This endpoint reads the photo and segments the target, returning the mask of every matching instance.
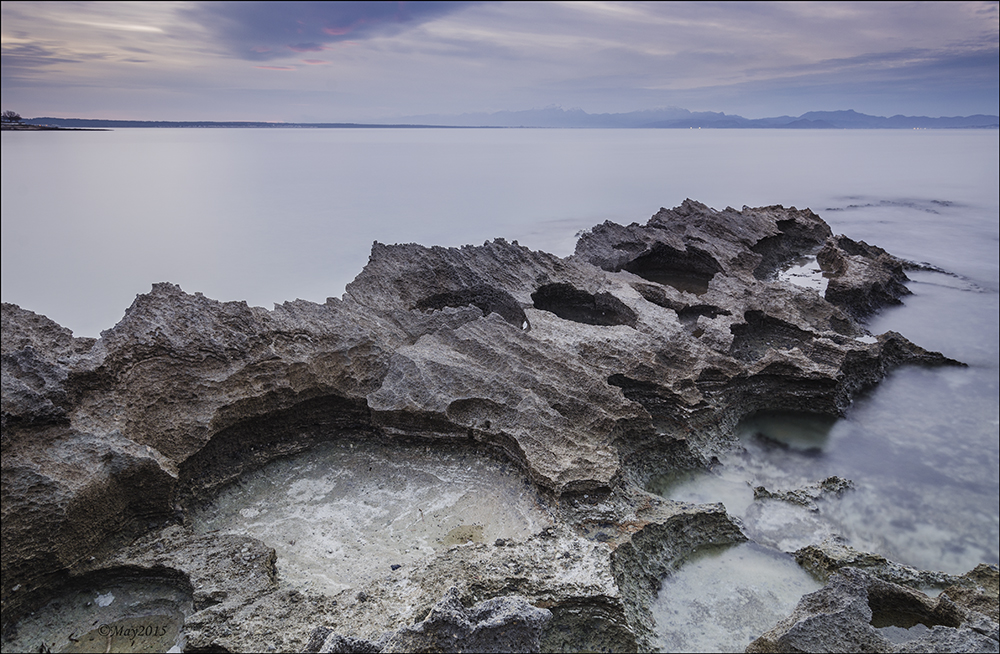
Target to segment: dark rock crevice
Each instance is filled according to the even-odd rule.
[[[869,624],[877,628],[892,626],[903,628],[910,628],[918,624],[931,628],[939,625],[954,628],[960,627],[963,621],[963,613],[950,601],[929,602],[904,587],[880,580],[874,580],[868,589],[868,604],[872,614]]]
[[[603,326],[620,325],[635,326],[636,318],[635,312],[616,297],[606,292],[591,294],[564,283],[555,283],[542,286],[531,295],[535,308],[551,312],[564,319],[585,324]]]
[[[327,395],[306,400],[288,408],[247,419],[218,432],[196,453],[179,465],[179,501],[186,505],[208,499],[222,486],[237,479],[243,474],[261,467],[272,459],[301,452],[322,441],[345,437],[372,437],[376,431],[367,405],[364,401],[333,395]]]
[[[471,305],[480,309],[485,317],[494,312],[503,317],[506,321],[520,329],[528,329],[528,322],[524,312],[517,300],[509,293],[504,290],[484,285],[480,285],[475,287],[439,293],[424,298],[417,302],[415,308],[423,310],[439,310],[445,307],[459,307]]]
[[[801,348],[813,339],[813,334],[796,326],[770,316],[759,310],[751,310],[744,314],[744,324],[733,325],[730,329],[734,337],[730,351],[731,356],[745,362],[754,362],[762,359],[769,350]]]
[[[777,234],[764,237],[750,248],[756,254],[760,255],[761,259],[753,272],[755,279],[764,280],[772,278],[779,269],[794,258],[809,254],[815,253],[831,235],[830,228],[820,221],[801,221],[793,219],[776,220]]]
[[[621,268],[651,282],[671,286],[679,290],[699,295],[706,293],[710,283],[716,273],[722,272],[722,268],[716,260],[709,252],[690,245],[683,250],[678,250],[665,243],[657,243],[648,251],[634,258]]]

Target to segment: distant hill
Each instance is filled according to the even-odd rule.
[[[896,115],[891,117],[872,116],[851,110],[810,112],[797,116],[783,116],[755,119],[719,112],[693,112],[679,108],[668,108],[621,113],[590,114],[580,109],[565,109],[553,106],[540,109],[454,115],[418,115],[364,123],[292,123],[221,121],[133,121],[43,117],[24,120],[26,124],[82,128],[301,128],[493,127],[590,128],[737,129],[747,128],[764,129],[939,129],[1000,128],[1000,117],[993,115],[977,115],[961,117],[932,117]]]
[[[428,125],[483,126],[508,127],[669,128],[676,129],[709,128],[855,129],[862,128],[901,129],[924,128],[1000,128],[1000,115],[978,115],[963,117],[918,117],[897,115],[890,118],[863,114],[850,110],[841,111],[809,112],[800,116],[785,116],[751,119],[721,112],[693,112],[679,108],[670,108],[622,113],[589,114],[579,109],[565,109],[553,106],[542,109],[454,115],[422,115],[401,117],[393,120],[404,123],[417,122]]]
[[[974,128],[987,127],[997,128],[1000,121],[997,116],[983,115],[979,114],[965,117],[944,117],[934,118],[919,116],[910,116],[896,115],[888,118],[863,114],[850,110],[845,111],[809,112],[800,116],[801,119],[827,122],[838,127],[847,128]]]

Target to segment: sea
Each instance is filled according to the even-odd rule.
[[[965,368],[901,368],[855,402],[843,420],[805,424],[800,416],[760,415],[741,427],[748,435],[744,445],[712,473],[700,472],[656,480],[649,489],[682,501],[721,502],[745,524],[752,545],[701,551],[666,580],[655,611],[663,649],[737,651],[789,610],[801,594],[819,586],[790,561],[787,551],[826,539],[883,555],[902,564],[957,574],[1000,559],[1000,264],[1000,133],[996,130],[768,130],[279,128],[271,129],[120,129],[112,131],[2,132],[2,299],[47,316],[85,337],[114,326],[135,297],[162,280],[178,284],[187,292],[266,307],[298,298],[319,302],[338,296],[365,265],[372,242],[456,246],[501,238],[562,256],[572,254],[578,233],[605,221],[643,223],[658,210],[692,198],[715,208],[778,205],[813,209],[838,232],[928,267],[910,274],[912,295],[868,321],[872,333],[896,330],[922,346],[968,364]],[[750,485],[790,490],[831,476],[850,478],[853,489],[802,511],[754,502]]]

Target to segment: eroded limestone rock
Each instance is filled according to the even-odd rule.
[[[819,578],[825,580],[838,571],[848,567],[862,570],[871,575],[889,582],[921,588],[935,588],[942,589],[958,582],[956,576],[941,572],[920,570],[891,561],[880,555],[859,551],[845,544],[838,538],[828,538],[817,544],[804,547],[796,551],[794,555],[799,564]]]
[[[404,626],[373,641],[346,637],[322,628],[313,633],[306,651],[329,652],[409,652],[420,651],[453,652],[471,651],[486,652],[539,652],[542,627],[552,618],[549,610],[533,607],[524,597],[514,596],[497,597],[480,602],[467,609],[461,604],[459,590],[452,586],[421,622],[411,626]],[[313,647],[318,640],[319,646]]]
[[[818,511],[817,500],[823,497],[832,495],[836,497],[853,488],[853,482],[838,476],[832,476],[821,481],[798,488],[789,490],[770,490],[763,486],[757,486],[753,488],[754,500],[779,500],[802,506],[812,511]]]
[[[994,652],[1000,650],[997,620],[980,609],[991,612],[996,603],[997,567],[984,565],[960,578],[965,594],[950,588],[934,599],[912,588],[887,581],[861,569],[846,567],[832,575],[826,587],[803,597],[793,614],[756,640],[747,648],[747,652],[804,652],[827,651],[900,652]],[[977,578],[988,579],[986,588],[976,584]],[[961,605],[951,598],[951,592],[964,599]],[[924,628],[912,633],[906,631],[919,625]]]
[[[857,394],[900,364],[956,365],[892,332],[870,339],[858,319],[905,293],[902,262],[877,248],[832,235],[828,226],[811,211],[778,207],[717,211],[690,200],[677,208],[658,212],[646,225],[600,225],[581,238],[575,255],[564,259],[499,239],[477,247],[449,248],[374,244],[369,262],[340,300],[287,302],[269,311],[240,302],[218,302],[163,282],[137,298],[119,323],[95,339],[77,339],[50,320],[10,304],[2,305],[3,629],[62,582],[112,566],[169,567],[192,579],[195,611],[185,625],[192,648],[302,649],[312,629],[336,619],[338,635],[369,640],[417,622],[454,585],[464,606],[516,594],[553,614],[541,637],[549,649],[631,649],[648,647],[648,600],[670,561],[699,545],[743,538],[721,507],[689,507],[653,498],[641,490],[647,477],[675,466],[696,467],[732,445],[737,421],[760,410],[804,411],[838,417]],[[303,596],[281,586],[265,563],[234,568],[217,557],[242,559],[223,539],[161,530],[249,470],[331,439],[476,443],[504,456],[559,506],[556,532],[518,544],[463,544],[396,578],[363,590],[365,601]],[[777,278],[785,261],[813,252],[830,280],[825,296]],[[522,577],[504,567],[507,561],[524,569]],[[223,569],[236,581],[216,580]]]

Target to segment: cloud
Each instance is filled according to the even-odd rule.
[[[32,80],[44,80],[58,74],[59,71],[91,62],[100,62],[107,59],[107,54],[98,52],[72,52],[58,44],[34,42],[20,42],[8,38],[3,41],[0,62],[3,85],[5,89],[26,84],[30,84]]]
[[[199,2],[180,12],[208,30],[221,45],[240,58],[256,61],[292,56],[296,53],[322,51],[326,45],[349,39],[358,40],[395,34],[477,3],[467,2]]]
[[[81,20],[79,21],[68,21],[84,26],[113,30],[130,32],[163,33],[164,30],[156,26],[118,23],[88,21]]]
[[[975,81],[996,87],[1000,69],[1000,50],[995,44],[977,48],[906,48],[899,50],[864,54],[850,57],[827,59],[813,62],[766,68],[747,68],[742,72],[752,79],[771,80],[777,83],[810,79],[836,79],[843,82],[884,81],[910,82],[919,81],[936,86],[960,78],[965,81]]]
[[[622,112],[668,106],[759,116],[847,106],[870,113],[996,113],[1000,57],[997,3],[970,2],[926,3],[536,2],[337,2],[25,3],[4,1],[3,6],[3,99],[26,115],[52,115],[55,106],[86,107],[108,116],[148,102],[148,118],[258,118],[324,122],[356,122],[420,114],[518,110],[555,104],[598,112]]]
[[[19,43],[5,42],[2,47],[2,60],[4,69],[20,69],[37,68],[60,63],[78,63],[81,59],[67,57],[61,54],[57,49],[37,43]]]

